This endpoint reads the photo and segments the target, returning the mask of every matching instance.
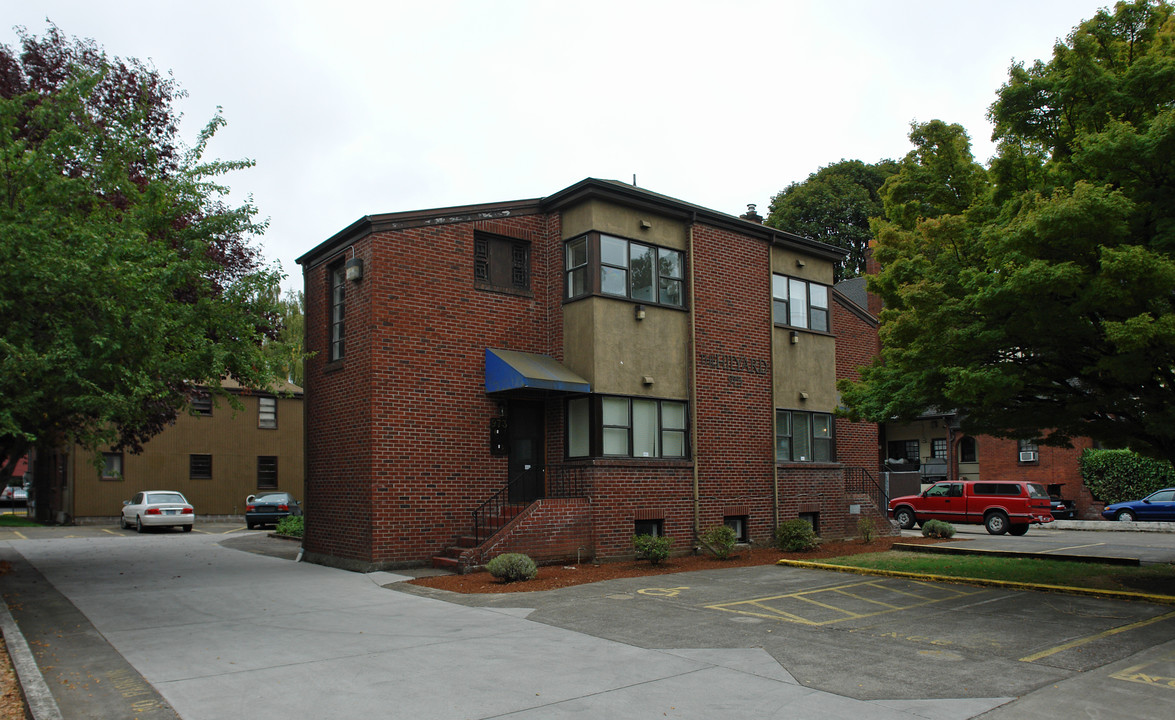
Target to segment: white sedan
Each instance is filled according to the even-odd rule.
[[[194,508],[181,493],[174,491],[147,491],[136,494],[130,501],[124,501],[119,525],[125,529],[135,527],[138,532],[142,533],[146,527],[154,527],[173,526],[180,527],[185,531],[192,531],[194,524]]]

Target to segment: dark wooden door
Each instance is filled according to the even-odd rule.
[[[544,496],[544,405],[536,402],[512,401],[508,408],[509,472],[510,489],[509,498],[510,502],[530,502]]]

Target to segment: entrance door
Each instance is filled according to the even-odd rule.
[[[543,496],[544,444],[544,406],[539,402],[511,401],[508,408],[509,472],[510,489],[509,502],[530,502]]]

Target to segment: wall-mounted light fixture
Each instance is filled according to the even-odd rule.
[[[792,330],[789,335],[791,344],[798,344],[798,340],[799,336],[797,330]]]
[[[805,392],[801,391],[800,393],[799,391],[799,400],[801,401],[805,401],[807,400],[809,396],[807,392]]]
[[[643,376],[642,379],[643,384],[647,386],[654,384],[654,378],[651,376]]]
[[[805,267],[806,263],[804,259],[797,258],[796,261],[796,266],[801,268]]]
[[[640,220],[640,226],[642,230],[648,230],[653,226],[649,220]]]
[[[634,311],[635,318],[638,322],[646,318],[646,311],[645,307],[641,304],[636,304]]]
[[[354,282],[359,282],[363,276],[363,260],[355,257],[347,261],[345,265],[345,276],[347,280]]]

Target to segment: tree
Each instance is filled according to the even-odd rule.
[[[974,164],[959,129],[951,142],[923,143],[924,134],[958,126],[916,126],[910,136],[917,146],[882,190],[886,218],[875,223],[880,274],[870,284],[886,303],[881,320],[882,355],[857,384],[845,383],[841,393],[852,415],[880,421],[912,418],[929,408],[958,410],[966,432],[1066,444],[1074,437],[1087,436],[1175,460],[1175,22],[1169,2],[1140,1],[1120,4],[1079,25],[1046,63],[1013,66],[990,111],[1000,152],[986,173]]]
[[[871,237],[869,219],[883,213],[879,191],[884,181],[898,169],[896,163],[887,159],[871,165],[857,160],[843,160],[818,170],[802,182],[792,183],[773,197],[766,224],[848,250],[850,254],[836,267],[836,281],[851,278],[864,274],[866,253]]]
[[[184,95],[174,81],[136,60],[109,59],[91,40],[68,39],[52,24],[42,39],[20,29],[21,53],[0,46],[0,456],[17,459],[34,445],[42,458],[62,444],[75,442],[95,450],[110,444],[133,452],[168,424],[197,392],[224,394],[220,379],[231,376],[248,387],[267,388],[275,378],[275,365],[261,350],[262,338],[276,338],[279,317],[270,298],[281,274],[263,266],[247,238],[264,230],[251,203],[229,208],[219,176],[251,165],[250,161],[204,161],[205,146],[224,121],[217,113],[190,148],[180,142],[174,100]]]
[[[287,381],[299,386],[304,384],[303,362],[306,355],[304,351],[304,311],[305,307],[303,291],[290,291],[278,299],[275,291],[275,301],[279,310],[281,328],[276,342],[270,341],[265,343],[266,350],[273,355],[273,360]]]

